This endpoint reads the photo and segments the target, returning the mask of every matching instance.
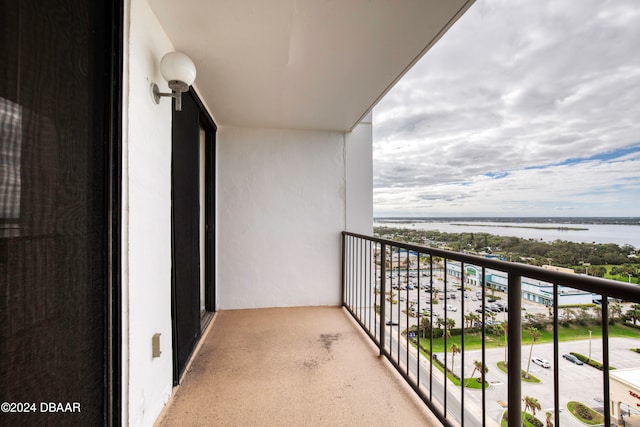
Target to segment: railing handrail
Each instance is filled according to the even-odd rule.
[[[448,259],[463,262],[467,264],[482,266],[515,275],[551,283],[555,283],[572,288],[595,293],[605,296],[625,300],[640,301],[640,286],[618,281],[590,276],[568,273],[520,263],[498,260],[470,254],[430,247],[423,245],[402,242],[345,231],[342,231],[343,235],[369,240],[375,242]]]

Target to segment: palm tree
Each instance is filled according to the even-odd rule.
[[[425,316],[421,318],[419,326],[420,334],[421,337],[425,338],[429,335],[428,334],[431,329],[431,321],[430,316]]]
[[[464,315],[465,322],[467,323],[467,327],[470,328],[472,327],[473,319],[473,313],[469,313]]]
[[[455,355],[460,353],[461,351],[460,347],[458,347],[454,342],[451,346],[450,350],[451,352],[451,357],[452,361],[451,370],[453,373],[454,369],[454,359]]]
[[[497,327],[499,328],[494,328],[493,332],[498,338],[498,346],[501,346],[501,338],[504,334],[504,329],[501,327]],[[505,345],[506,347],[506,343],[505,341]]]
[[[530,396],[526,396],[522,399],[525,404],[524,412],[525,411],[526,413],[527,409],[531,410],[533,416],[535,416],[536,412],[536,410],[541,410],[541,406],[538,400],[539,399],[534,398]]]
[[[445,324],[445,330],[447,338],[451,337],[451,328],[452,330],[455,326],[455,320],[452,318],[447,318]]]
[[[474,369],[472,372],[471,377],[472,379],[474,375],[477,370],[481,375],[483,369],[485,374],[488,372],[488,368],[486,366],[482,361],[474,360]],[[480,376],[480,382],[482,377],[483,376]]]
[[[485,317],[489,318],[490,323],[492,324],[495,322],[496,316],[497,316],[495,312],[491,311],[490,311],[485,314]]]
[[[529,358],[527,368],[525,375],[526,378],[530,377],[529,376],[529,372],[532,355],[533,346],[534,344],[540,336],[540,333],[537,328],[533,327],[531,327],[527,330],[531,338],[531,344]]]
[[[546,414],[546,426],[544,427],[553,427],[553,422],[551,421],[552,417],[552,412],[547,411]]]

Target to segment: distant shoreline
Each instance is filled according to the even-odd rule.
[[[464,226],[487,227],[515,228],[538,229],[550,230],[569,231],[587,231],[590,229],[585,227],[581,227],[545,226],[531,226],[519,225],[489,224],[477,224],[455,223],[451,223],[451,225],[456,226]]]
[[[548,224],[569,224],[573,226],[578,225],[600,224],[605,225],[629,225],[640,226],[640,217],[374,217],[374,222],[401,223],[421,223],[444,222],[459,225],[466,225],[483,226],[491,227],[491,224],[477,224],[478,222],[489,223],[498,223],[503,224],[507,223]],[[512,227],[533,227],[526,225],[516,225]],[[574,228],[559,226],[562,229],[573,230]],[[556,226],[551,226],[550,229],[556,229]],[[508,227],[504,225],[496,225],[494,226]]]

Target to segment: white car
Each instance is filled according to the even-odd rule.
[[[453,312],[457,311],[457,308],[456,307],[451,305],[447,305],[447,311],[455,311]]]
[[[537,357],[535,357],[531,359],[534,363],[544,368],[550,368],[550,362],[544,359]]]

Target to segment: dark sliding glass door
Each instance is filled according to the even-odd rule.
[[[48,425],[98,426],[108,422],[112,403],[109,384],[112,368],[108,337],[113,332],[108,315],[111,299],[109,272],[110,200],[110,138],[111,42],[113,5],[102,0],[4,1],[0,1],[0,402],[10,402],[0,413],[0,425],[23,426]]]
[[[173,111],[172,128],[172,303],[174,358],[174,384],[178,384],[181,375],[201,335],[203,325],[208,317],[215,309],[214,264],[214,215],[215,125],[206,113],[197,96],[191,91],[182,95],[182,111]]]

